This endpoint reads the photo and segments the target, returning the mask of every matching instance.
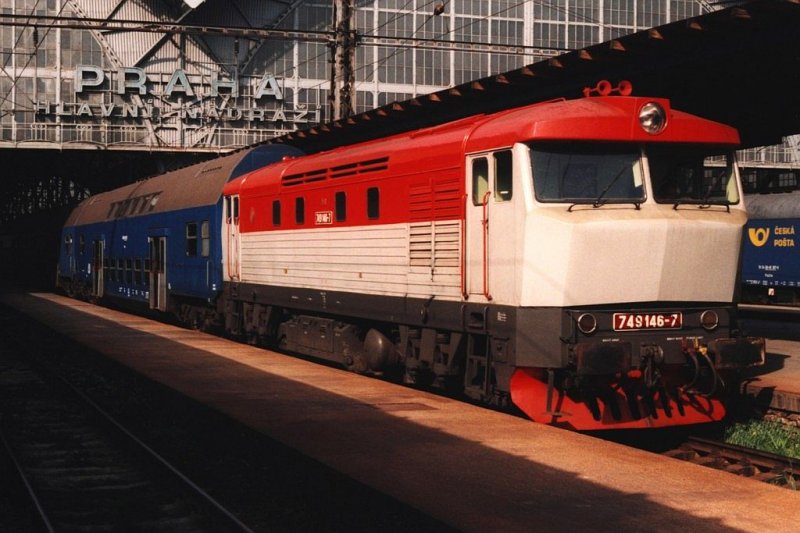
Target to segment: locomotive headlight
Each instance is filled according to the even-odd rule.
[[[666,114],[662,106],[654,102],[650,102],[641,107],[639,114],[639,119],[642,129],[649,134],[653,134],[654,135],[659,133],[666,127]]]
[[[588,313],[584,313],[578,317],[577,322],[578,327],[581,332],[587,335],[592,333],[596,331],[597,327],[597,323],[596,319],[593,314]]]
[[[714,311],[708,310],[701,313],[700,320],[702,327],[708,331],[712,331],[718,326],[719,322],[719,315]]]

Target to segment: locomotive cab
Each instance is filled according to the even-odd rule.
[[[740,339],[733,305],[741,232],[746,219],[733,149],[738,137],[717,124],[693,137],[691,123],[705,121],[675,112],[667,116],[668,102],[659,102],[664,116],[652,130],[630,128],[630,113],[615,126],[612,116],[593,134],[604,139],[574,139],[575,131],[553,119],[546,137],[514,145],[516,179],[511,181],[519,215],[501,213],[505,202],[515,201],[513,195],[496,193],[482,184],[480,158],[471,157],[471,203],[467,212],[469,299],[515,307],[514,367],[511,389],[513,402],[534,419],[586,430],[607,427],[644,427],[714,421],[725,415],[722,403],[714,398],[725,381],[726,370],[764,363],[763,339]],[[647,108],[656,104],[623,98],[613,104]],[[495,188],[503,169],[493,152]],[[571,139],[558,139],[559,130]],[[555,328],[561,335],[546,334]]]

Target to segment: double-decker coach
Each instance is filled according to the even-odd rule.
[[[103,298],[120,303],[174,313],[187,322],[198,324],[218,320],[215,308],[222,286],[222,255],[220,236],[222,224],[222,187],[228,181],[258,167],[277,161],[288,154],[297,155],[300,150],[278,146],[260,146],[170,172],[87,198],[72,211],[63,228],[56,283],[68,293],[94,300]]]

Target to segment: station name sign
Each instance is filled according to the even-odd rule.
[[[184,121],[216,121],[289,122],[298,123],[319,122],[319,110],[288,106],[284,103],[284,91],[277,77],[271,74],[234,79],[222,79],[216,72],[208,79],[189,75],[181,68],[168,72],[148,75],[143,68],[135,67],[124,67],[112,72],[92,65],[77,65],[73,77],[74,102],[60,102],[38,101],[33,104],[37,114],[64,117],[109,119],[117,118],[162,120],[172,118]],[[119,96],[116,102],[93,103],[85,96],[96,92],[111,93]],[[243,95],[242,87],[249,89]]]
[[[220,95],[222,90],[234,98],[239,97],[239,82],[235,80],[221,80],[216,73],[207,85],[199,84],[197,91],[190,82],[184,69],[176,69],[171,74],[165,87],[158,95],[168,98],[172,97],[174,93],[180,93],[188,97],[201,96],[215,97]],[[151,94],[147,87],[148,81],[145,70],[137,67],[124,67],[117,71],[115,92],[121,95],[132,92],[142,95]],[[78,65],[75,70],[74,79],[75,93],[80,94],[91,88],[97,88],[102,87],[107,77],[104,70],[96,66]],[[252,98],[257,100],[265,96],[270,96],[278,100],[283,100],[283,93],[276,78],[270,74],[263,74]]]

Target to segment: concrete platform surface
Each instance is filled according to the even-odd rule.
[[[531,422],[519,418],[203,334],[50,294],[3,295],[3,301],[79,342],[205,404],[210,405],[270,437],[418,509],[443,522],[463,531],[800,531],[800,493]]]
[[[748,370],[748,377],[743,384],[743,391],[748,394],[754,396],[760,404],[773,408],[796,413],[800,413],[800,342],[792,340],[774,339],[766,339],[767,354],[765,366]]]

